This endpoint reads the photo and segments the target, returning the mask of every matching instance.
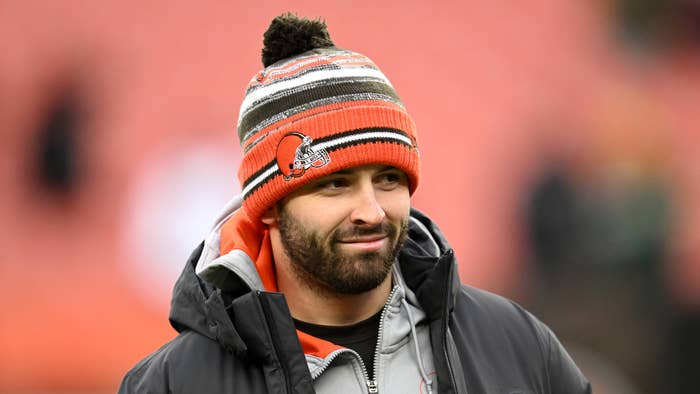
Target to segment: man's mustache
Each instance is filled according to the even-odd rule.
[[[397,231],[395,227],[388,222],[383,222],[375,225],[367,226],[360,226],[354,225],[348,229],[337,230],[333,237],[333,241],[338,242],[345,240],[361,237],[374,236],[393,237]]]

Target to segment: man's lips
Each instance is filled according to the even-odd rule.
[[[384,234],[377,234],[375,235],[368,235],[349,238],[344,239],[339,241],[339,243],[347,247],[354,249],[365,251],[374,251],[384,248],[388,241],[388,235]]]
[[[385,234],[375,234],[371,235],[366,235],[362,236],[350,237],[343,239],[339,240],[339,242],[344,243],[358,243],[371,242],[383,239],[387,237],[389,235]]]

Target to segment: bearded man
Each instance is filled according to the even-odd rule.
[[[549,329],[521,307],[501,297],[460,283],[454,253],[434,222],[411,206],[410,197],[420,183],[416,126],[387,78],[367,56],[334,46],[323,22],[284,14],[274,20],[264,36],[263,69],[252,78],[242,101],[237,132],[244,152],[239,174],[243,192],[225,208],[217,224],[191,257],[175,287],[170,320],[180,335],[137,364],[124,378],[119,393],[339,393],[579,394],[590,393],[590,385]]]

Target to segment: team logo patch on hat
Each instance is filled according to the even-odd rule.
[[[330,157],[326,150],[322,148],[315,148],[311,146],[313,139],[310,137],[298,132],[290,132],[283,137],[278,144],[276,154],[276,160],[279,170],[287,181],[293,178],[302,176],[309,168],[320,168],[330,163]]]

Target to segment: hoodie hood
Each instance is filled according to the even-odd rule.
[[[227,291],[239,290],[241,283],[251,290],[261,290],[276,291],[276,281],[270,253],[268,229],[261,223],[252,221],[241,207],[241,197],[237,196],[227,204],[210,232],[205,239],[202,253],[196,264],[196,275],[218,288]]]

